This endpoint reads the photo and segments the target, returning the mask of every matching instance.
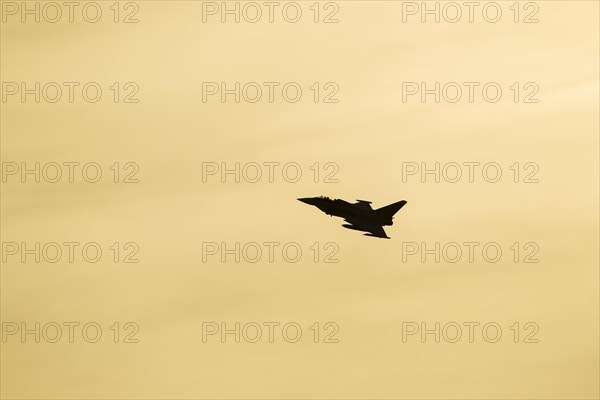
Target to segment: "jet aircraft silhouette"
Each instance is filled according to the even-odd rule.
[[[402,208],[407,202],[403,200],[375,210],[370,205],[371,201],[359,200],[352,204],[340,199],[333,199],[323,196],[310,198],[299,198],[298,200],[307,204],[312,205],[329,215],[343,218],[348,224],[342,224],[344,228],[367,232],[365,236],[384,238],[390,239],[382,227],[394,225],[392,221],[394,214]]]

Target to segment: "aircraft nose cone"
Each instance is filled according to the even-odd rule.
[[[316,206],[317,204],[317,202],[315,198],[313,197],[304,197],[300,199],[297,199],[302,202],[312,206]]]

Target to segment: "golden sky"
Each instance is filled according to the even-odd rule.
[[[6,399],[203,398],[404,398],[599,398],[599,6],[597,1],[478,2],[471,8],[462,2],[345,1],[221,2],[143,0],[135,2],[77,2],[72,8],[61,3],[0,1],[1,111],[1,397]],[[375,209],[403,199],[408,202],[385,229],[391,240],[366,237],[296,199],[321,195],[372,201]]]

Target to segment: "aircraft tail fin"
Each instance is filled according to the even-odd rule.
[[[398,202],[397,202],[381,208],[375,210],[377,214],[384,218],[386,220],[391,224],[392,217],[407,203],[407,202],[403,200]]]

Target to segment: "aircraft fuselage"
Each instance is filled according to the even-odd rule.
[[[315,198],[304,198],[299,200],[307,204],[315,206],[328,215],[344,218],[352,218],[350,217],[363,218],[373,220],[383,226],[392,225],[393,223],[391,219],[381,218],[374,210],[361,207],[356,204],[352,204],[340,199],[330,199],[317,197]]]

